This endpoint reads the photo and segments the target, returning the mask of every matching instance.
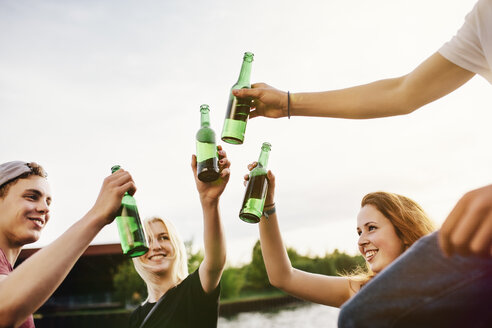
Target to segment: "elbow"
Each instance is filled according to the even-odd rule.
[[[273,286],[277,288],[285,291],[288,285],[288,283],[290,276],[288,273],[284,273],[280,272],[274,274],[272,273],[267,272],[269,281],[269,283]]]
[[[269,278],[269,281],[272,286],[281,290],[284,290],[285,289],[284,284],[281,280],[277,280]]]
[[[394,97],[393,101],[394,107],[393,112],[399,115],[406,115],[412,113],[426,104],[433,100],[422,96],[424,93],[421,86],[415,86],[415,83],[408,74],[396,80],[396,85],[394,89]]]

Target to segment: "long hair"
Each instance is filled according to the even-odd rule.
[[[398,237],[402,242],[405,250],[422,237],[432,232],[436,229],[434,224],[419,204],[407,197],[393,193],[383,192],[373,192],[364,196],[361,202],[361,207],[368,205],[372,205],[390,221],[394,228]],[[362,286],[375,276],[366,261],[366,268],[360,268],[348,276],[350,279],[359,282]]]
[[[169,220],[158,217],[150,217],[152,218],[145,219],[143,223],[149,243],[154,237],[151,232],[150,227],[150,223],[159,222],[163,223],[166,228],[167,229],[171,244],[174,248],[173,263],[171,267],[171,278],[174,284],[177,285],[188,276],[187,255],[185,246],[173,224]],[[133,258],[134,267],[146,284],[149,292],[152,289],[159,289],[159,284],[160,280],[158,275],[150,271],[149,266],[142,261],[141,257]]]

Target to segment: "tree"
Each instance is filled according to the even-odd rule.
[[[233,298],[238,296],[245,283],[245,271],[244,267],[238,268],[230,267],[225,269],[222,275],[221,282],[221,299],[228,299]]]
[[[252,259],[251,263],[247,266],[245,279],[246,277],[245,287],[256,290],[268,289],[272,287],[269,281],[264,262],[262,254],[261,249],[260,241],[258,240],[254,246],[252,253]]]
[[[188,272],[191,273],[195,271],[203,260],[204,256],[203,252],[200,248],[197,252],[193,252],[193,239],[189,240],[184,242],[187,254],[188,266]]]
[[[139,303],[145,299],[147,294],[147,290],[146,286],[144,282],[138,274],[135,269],[133,265],[132,260],[128,259],[117,267],[115,274],[113,276],[113,285],[115,289],[115,295],[123,304],[128,305],[134,305]]]

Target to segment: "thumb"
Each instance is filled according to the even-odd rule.
[[[192,155],[191,164],[192,170],[195,176],[196,176],[197,172],[197,160],[195,155],[194,154]]]

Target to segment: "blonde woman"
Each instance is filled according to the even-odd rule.
[[[219,145],[219,157],[220,177],[216,182],[204,183],[197,179],[196,170],[196,157],[192,156],[192,167],[203,211],[204,237],[204,244],[205,248],[204,259],[196,271],[189,274],[187,268],[187,259],[185,247],[178,233],[169,220],[156,217],[144,220],[144,225],[146,229],[150,249],[148,253],[133,260],[135,268],[147,285],[148,296],[146,301],[133,312],[129,323],[129,327],[171,327],[175,328],[186,327],[216,327],[218,315],[218,302],[220,290],[219,284],[226,258],[225,241],[219,211],[219,199],[229,179],[230,173],[228,160],[225,153]]]

